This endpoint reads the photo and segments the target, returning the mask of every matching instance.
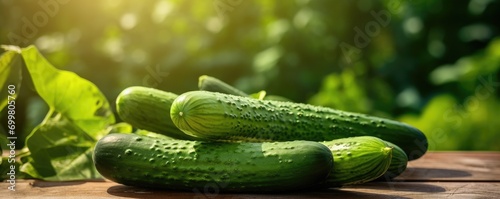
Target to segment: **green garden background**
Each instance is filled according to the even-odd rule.
[[[428,137],[431,150],[500,150],[500,70],[499,1],[489,0],[442,1],[422,0],[392,0],[382,1],[360,0],[154,0],[147,1],[119,0],[86,1],[80,0],[0,0],[0,44],[26,46],[35,45],[56,68],[72,71],[96,84],[113,106],[116,96],[125,88],[136,85],[153,87],[177,93],[196,89],[199,75],[214,76],[248,93],[266,90],[268,94],[280,95],[295,101],[384,117],[408,123],[422,130]],[[26,136],[45,116],[47,107],[29,83],[29,75],[23,75],[23,88],[17,99],[17,130]]]

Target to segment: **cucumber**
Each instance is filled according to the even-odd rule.
[[[97,141],[93,155],[94,165],[99,173],[105,178],[125,185],[173,190],[196,191],[213,188],[218,192],[272,192],[291,191],[314,188],[325,181],[332,169],[333,163],[332,154],[327,147],[317,142],[304,141],[253,143],[228,143],[162,139],[132,134],[110,134]]]
[[[396,145],[386,141],[384,141],[387,145],[393,148],[392,154],[391,163],[386,173],[382,176],[377,179],[379,181],[387,181],[392,179],[398,176],[404,172],[405,171],[407,167],[408,159],[406,155],[402,149]]]
[[[205,75],[203,75],[199,77],[198,86],[200,90],[208,91],[213,92],[217,92],[234,95],[239,96],[256,98],[256,97],[252,95],[258,95],[262,93],[263,92],[264,95],[263,100],[267,100],[284,101],[293,102],[293,101],[285,97],[284,97],[277,95],[266,95],[265,91],[263,91],[250,95],[224,82],[214,77],[209,76]]]
[[[214,140],[257,141],[284,141],[297,140],[324,141],[357,136],[374,136],[395,144],[405,152],[409,160],[417,159],[427,151],[427,139],[423,133],[417,129],[401,122],[355,113],[346,112],[329,108],[297,103],[266,100],[258,100],[249,98],[213,92],[201,91],[190,91],[179,96],[173,103],[171,109],[171,118],[177,127],[187,134],[201,139]]]
[[[338,139],[330,141],[319,142],[329,147],[334,157],[334,164],[333,169],[328,177],[326,184],[329,187],[338,187],[346,185],[359,184],[375,180],[384,174],[385,174],[391,164],[393,148],[384,141],[378,138],[370,136],[361,136],[357,137],[354,137]]]
[[[217,92],[234,95],[238,96],[249,97],[249,95],[242,91],[218,79],[217,78],[205,75],[203,75],[199,77],[198,86],[200,90],[215,92]]]
[[[139,129],[150,131],[165,135],[177,139],[192,140],[196,139],[191,136],[185,134],[174,125],[170,117],[170,108],[173,101],[178,95],[168,92],[152,88],[137,86],[125,88],[119,95],[116,100],[116,107],[119,117],[124,121]]]

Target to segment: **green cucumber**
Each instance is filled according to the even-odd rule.
[[[196,139],[191,136],[185,134],[174,125],[170,117],[170,108],[172,103],[178,95],[173,93],[168,92],[152,88],[137,86],[125,88],[119,95],[116,100],[116,107],[119,118],[137,128],[154,132],[178,139],[191,140]]]
[[[97,141],[93,155],[94,165],[99,173],[106,178],[125,185],[173,190],[193,191],[214,188],[218,191],[225,192],[267,192],[290,191],[313,188],[324,182],[332,169],[333,163],[332,154],[326,146],[316,142],[304,141],[253,143],[230,143],[175,140],[156,138],[132,134],[110,134]]]
[[[199,77],[198,86],[200,90],[215,92],[217,92],[234,95],[238,96],[249,97],[249,95],[242,91],[218,79],[217,78],[205,75],[203,75]]]
[[[214,77],[209,76],[205,75],[203,75],[199,77],[198,86],[200,90],[208,91],[213,92],[217,92],[234,95],[239,96],[257,98],[258,100],[260,94],[263,94],[263,100],[267,100],[284,101],[292,102],[293,101],[289,99],[278,95],[266,95],[266,91],[261,91],[257,93],[251,94],[250,95],[224,82]]]
[[[329,147],[334,157],[334,164],[333,169],[328,177],[326,184],[329,187],[337,187],[346,185],[359,184],[375,180],[386,173],[391,164],[393,148],[384,141],[378,138],[370,136],[361,136],[357,137],[353,137],[338,139],[330,141],[319,142]]]
[[[282,141],[299,140],[324,141],[357,136],[374,136],[395,144],[404,150],[409,160],[417,159],[427,151],[427,139],[423,133],[417,129],[401,122],[355,113],[346,112],[329,108],[297,103],[266,100],[260,100],[214,92],[200,91],[190,91],[179,96],[173,103],[171,109],[171,118],[177,127],[187,134],[201,139],[214,140],[255,141]]]
[[[386,173],[382,176],[377,179],[378,180],[388,181],[398,176],[404,172],[405,171],[407,167],[408,159],[405,153],[401,148],[394,144],[386,141],[384,141],[387,145],[393,148],[392,155],[391,163]]]

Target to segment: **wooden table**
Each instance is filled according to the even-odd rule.
[[[1,183],[0,198],[132,198],[424,198],[428,199],[441,198],[500,198],[500,152],[429,152],[423,157],[409,163],[408,168],[403,174],[392,181],[372,182],[360,185],[318,191],[271,195],[253,194],[208,194],[188,192],[161,191],[125,186],[109,181],[46,182],[37,180],[18,180],[15,192],[7,190],[7,183]]]

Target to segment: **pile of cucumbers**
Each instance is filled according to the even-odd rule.
[[[127,88],[120,93],[116,100],[117,112],[121,119],[138,129],[149,132],[147,135],[139,133],[125,134],[116,133],[107,135],[97,142],[93,156],[94,164],[101,175],[110,180],[126,185],[173,190],[193,191],[204,190],[210,187],[219,192],[278,192],[330,188],[363,183],[376,180],[389,180],[399,175],[406,169],[408,161],[416,159],[424,155],[428,146],[426,137],[420,130],[406,124],[387,119],[294,102],[279,96],[265,96],[265,92],[254,95],[247,94],[218,79],[208,76],[201,76],[198,83],[200,90],[187,92],[180,95],[152,88],[135,86]]]

